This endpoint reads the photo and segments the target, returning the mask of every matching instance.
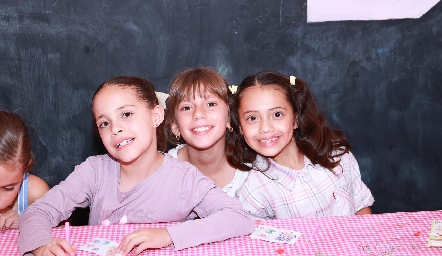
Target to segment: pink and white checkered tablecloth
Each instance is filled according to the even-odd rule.
[[[419,212],[406,212],[343,217],[333,217],[268,220],[256,221],[256,225],[265,225],[298,231],[303,234],[294,245],[287,244],[273,243],[250,238],[249,236],[243,236],[179,251],[175,251],[169,247],[165,248],[145,251],[140,255],[190,255],[194,256],[203,255],[311,255],[315,256],[346,255],[432,255],[442,255],[442,248],[432,247],[427,247],[427,241],[432,220],[442,220],[442,211],[423,211]],[[163,227],[167,225],[174,225],[174,223],[166,224],[134,224],[103,226],[83,226],[71,227],[71,241],[77,248],[93,239],[98,237],[120,242],[125,236],[140,227]],[[18,230],[8,230],[0,233],[1,248],[0,255],[19,255],[17,243]],[[64,237],[64,228],[53,228],[54,237]],[[312,240],[308,241],[311,233],[319,223],[320,226]],[[77,255],[95,255],[77,249]]]

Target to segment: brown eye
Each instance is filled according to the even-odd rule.
[[[128,118],[134,114],[130,112],[126,112],[122,114],[123,119],[124,118]]]
[[[107,121],[103,122],[102,121],[99,125],[99,128],[104,128],[108,126],[109,124],[109,122]]]
[[[281,112],[275,112],[274,115],[274,117],[278,117],[276,118],[281,117],[283,116],[283,113]]]
[[[246,120],[251,121],[256,121],[257,119],[257,117],[253,116],[249,116],[249,118],[248,116]]]

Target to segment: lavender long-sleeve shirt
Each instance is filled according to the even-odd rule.
[[[106,155],[94,156],[90,157],[76,168],[66,179],[46,193],[43,197],[34,203],[20,216],[19,223],[20,234],[18,241],[21,256],[25,253],[36,249],[52,241],[51,229],[70,216],[75,207],[90,207],[89,225],[98,225],[105,221],[111,224],[118,224],[123,216],[127,217],[128,223],[147,223],[183,221],[193,209],[202,218],[167,227],[175,248],[178,250],[210,242],[223,240],[232,237],[250,234],[254,228],[254,222],[241,205],[237,199],[229,197],[211,180],[205,176],[193,165],[173,158],[166,154],[163,162],[159,169],[128,192],[120,192],[118,188],[120,173],[120,164]]]

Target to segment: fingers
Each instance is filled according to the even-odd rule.
[[[0,215],[0,227],[2,231],[6,229],[14,228],[18,228],[18,221],[19,215],[14,211],[10,209],[5,212],[1,214]]]
[[[132,249],[136,247],[135,254],[137,255],[144,250],[148,248],[149,248],[149,243],[145,240],[147,240],[147,237],[141,236],[136,236],[138,237],[134,237],[129,240],[125,248],[123,248],[123,252],[122,250],[123,255],[127,255]]]
[[[141,229],[138,229],[138,230],[126,236],[120,244],[117,249],[118,251],[124,255],[126,255],[138,244],[135,244],[135,240],[138,236],[139,238],[139,230]]]
[[[121,253],[126,256],[130,251],[136,247],[134,253],[138,255],[140,253],[146,249],[151,248],[161,248],[170,245],[172,241],[168,233],[166,228],[140,228],[131,234],[125,237],[117,249]]]
[[[139,228],[134,232],[126,236],[120,244],[118,248],[117,248],[119,252],[120,252],[124,255],[126,255],[135,247],[149,240],[149,236],[150,230],[149,228]],[[148,248],[146,244],[144,249]]]
[[[51,242],[47,244],[44,247],[38,248],[42,250],[40,251],[35,251],[35,255],[50,256],[66,256],[66,254],[71,255],[69,256],[74,256],[76,248],[70,244],[65,240],[60,238],[56,238],[51,241]]]
[[[141,243],[138,247],[137,246],[134,252],[135,255],[138,255],[145,250],[149,248],[150,248],[148,243],[147,242],[143,242],[145,243]]]

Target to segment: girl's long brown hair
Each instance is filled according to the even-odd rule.
[[[297,77],[294,85],[290,85],[290,78],[279,73],[262,71],[254,75],[246,77],[238,87],[232,103],[232,109],[238,110],[246,89],[255,86],[277,86],[286,96],[286,98],[292,107],[297,120],[298,127],[294,132],[294,136],[297,146],[302,154],[309,158],[313,164],[318,164],[328,169],[333,172],[333,168],[339,165],[340,160],[336,158],[350,151],[351,147],[342,131],[331,128],[325,120],[324,115],[319,109],[309,89],[309,85]],[[233,163],[246,170],[250,170],[258,154],[248,146],[240,132],[240,125],[238,112],[231,110],[231,124],[234,131],[232,140],[228,147],[236,149],[236,153],[231,156]]]

